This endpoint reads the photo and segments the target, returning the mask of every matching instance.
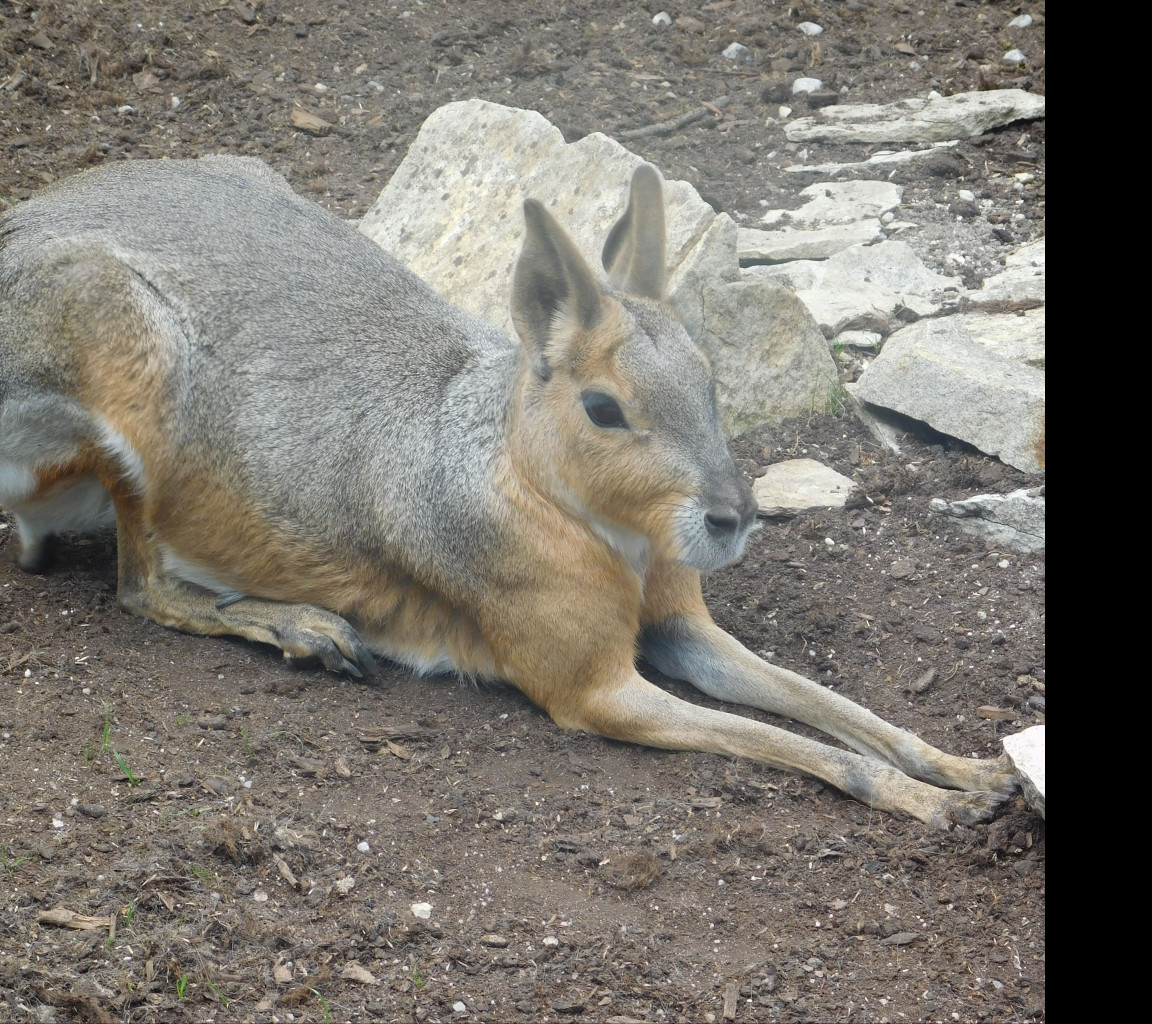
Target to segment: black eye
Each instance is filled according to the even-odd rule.
[[[617,401],[605,393],[596,391],[584,391],[581,396],[584,408],[590,420],[597,426],[603,428],[627,428],[628,424]]]

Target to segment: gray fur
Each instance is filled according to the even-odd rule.
[[[479,451],[495,452],[503,433],[502,417],[519,347],[499,331],[439,297],[392,257],[349,226],[292,193],[284,181],[255,159],[214,158],[192,162],[160,161],[113,165],[68,180],[8,213],[0,229],[0,310],[18,305],[47,253],[67,249],[105,252],[129,268],[167,310],[180,371],[175,379],[182,446],[227,466],[234,479],[251,482],[250,497],[273,518],[284,516],[320,536],[333,526],[333,508],[339,508],[352,555],[440,552],[466,570],[471,549],[487,540],[483,514],[489,476]],[[0,334],[0,405],[34,398],[44,381],[21,379],[20,337],[4,328]],[[352,528],[360,522],[381,524],[384,537]]]

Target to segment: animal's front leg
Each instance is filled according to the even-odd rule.
[[[924,783],[879,760],[827,745],[736,714],[713,710],[676,698],[626,668],[616,680],[578,691],[578,700],[566,724],[614,738],[662,748],[708,751],[736,756],[817,777],[875,809],[908,814],[930,825],[971,824],[989,819],[1006,797],[996,792],[959,792]]]
[[[888,763],[912,777],[936,785],[976,792],[989,791],[1007,795],[1015,790],[1017,782],[1005,759],[994,761],[970,759],[947,754],[831,690],[786,669],[770,664],[755,655],[713,623],[700,595],[698,574],[669,565],[651,579],[648,601],[651,617],[642,632],[642,652],[648,661],[670,677],[686,680],[717,699],[766,710],[814,726],[863,754]]]

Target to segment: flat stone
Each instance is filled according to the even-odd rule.
[[[786,229],[771,231],[741,227],[738,232],[738,256],[741,261],[756,260],[784,261],[803,260],[822,260],[851,247],[883,240],[885,236],[878,218],[805,230]]]
[[[930,271],[906,242],[887,240],[876,245],[850,247],[822,261],[806,260],[773,265],[748,267],[741,271],[742,278],[767,280],[792,287],[827,334],[831,334],[837,324],[846,319],[878,312],[890,315],[898,305],[905,305],[922,316],[937,312],[943,306],[939,296],[956,285],[955,280]]]
[[[784,168],[789,174],[816,173],[824,175],[835,175],[848,171],[857,172],[880,171],[904,164],[909,164],[934,155],[937,148],[957,146],[959,140],[941,143],[934,143],[932,148],[921,150],[879,151],[864,161],[840,163],[805,164],[790,165]]]
[[[900,206],[903,194],[903,187],[889,182],[864,179],[840,182],[818,182],[805,187],[799,194],[809,200],[796,210],[771,210],[762,217],[760,223],[766,229],[775,229],[786,224],[792,227],[813,227],[842,224],[879,218]]]
[[[921,320],[891,335],[880,353],[849,391],[860,399],[926,422],[937,430],[963,440],[1025,472],[1038,473],[1045,469],[1045,388],[1043,371],[997,356],[975,342],[967,332],[946,319]]]
[[[840,508],[844,506],[850,493],[857,485],[849,478],[814,460],[804,458],[769,465],[766,474],[755,481],[754,488],[760,513],[767,515],[790,515],[817,508]]]
[[[1008,549],[1023,553],[1037,553],[1045,551],[1045,499],[1039,488],[1014,490],[1008,494],[985,494],[958,501],[947,501],[937,498],[932,500],[930,506],[934,513],[955,519],[955,525],[964,532],[994,544],[997,549]]]
[[[840,105],[823,108],[814,116],[798,119],[785,128],[786,137],[792,142],[854,142],[871,144],[921,142],[969,138],[1015,121],[1044,117],[1045,97],[1015,89],[963,93],[934,98],[909,98],[889,104]]]
[[[878,332],[866,330],[843,330],[833,338],[833,344],[849,347],[877,349],[884,338]]]
[[[1003,743],[1004,749],[1020,780],[1025,799],[1041,817],[1045,818],[1045,725],[1038,725],[1004,738]]]
[[[1006,269],[1001,273],[985,279],[979,292],[972,293],[973,300],[983,303],[993,301],[1045,301],[1045,238],[1023,246],[1006,258]]]

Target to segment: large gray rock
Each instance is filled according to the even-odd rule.
[[[1017,120],[1043,118],[1045,110],[1044,97],[1016,89],[963,93],[937,98],[910,98],[890,104],[833,105],[821,108],[816,115],[797,119],[785,128],[786,137],[793,142],[853,142],[873,144],[888,143],[931,142],[972,137]]]
[[[608,232],[627,204],[627,182],[642,159],[598,132],[568,146],[558,129],[537,112],[511,108],[475,99],[442,106],[428,117],[401,165],[359,225],[362,232],[395,255],[445,297],[510,332],[509,287],[523,234],[523,200],[532,196],[549,206],[594,268],[600,268],[600,251]],[[688,182],[665,181],[669,266],[677,268],[715,220],[716,214]]]
[[[1045,469],[1045,393],[1043,371],[999,357],[974,341],[966,331],[944,318],[917,322],[890,336],[879,355],[849,390],[858,399],[924,421],[939,431],[961,439],[1025,472],[1038,473]]]
[[[1045,818],[1045,725],[1037,725],[1003,739],[1004,749],[1018,775],[1025,798],[1041,817]]]
[[[933,499],[930,506],[933,512],[955,519],[958,529],[984,540],[992,542],[997,548],[1012,550],[1023,553],[1037,553],[1045,551],[1045,500],[1040,488],[1016,490],[1007,494],[985,494],[962,500],[949,502],[943,499]]]
[[[856,485],[851,479],[812,459],[796,459],[770,465],[764,475],[755,481],[754,487],[759,513],[767,515],[793,515],[810,509],[842,508]]]
[[[703,331],[704,293],[713,287],[742,279],[736,258],[738,230],[734,221],[726,213],[717,216],[697,245],[693,247],[680,265],[671,271],[667,284],[669,299],[692,337],[699,339]]]
[[[766,282],[740,281],[707,286],[702,293],[702,328],[698,339],[710,356],[716,372],[720,419],[729,437],[747,431],[766,421],[763,410],[771,409],[775,420],[828,409],[839,377],[824,336],[803,303],[789,290]]]
[[[1045,301],[1045,238],[1023,246],[1005,259],[1006,270],[999,274],[986,278],[980,291],[974,294],[973,298],[982,303],[997,301],[1014,302]]]
[[[949,318],[951,323],[967,332],[974,341],[1001,357],[1017,361],[1043,370],[1045,366],[1045,309],[1041,307],[1017,313],[994,313],[980,312],[961,314]]]
[[[549,205],[593,267],[600,268],[600,250],[612,225],[625,210],[629,178],[642,159],[600,133],[566,145],[559,131],[538,113],[471,99],[441,107],[426,120],[400,167],[360,224],[360,230],[401,259],[442,295],[512,333],[509,305],[510,286],[523,235],[522,200],[531,196]],[[686,181],[665,181],[670,303],[679,311],[690,334],[707,349],[717,369],[722,419],[730,431],[743,430],[825,405],[836,378],[827,347],[804,307],[773,287],[741,285],[736,252],[737,229],[728,216],[716,214]]]
[[[906,243],[890,240],[874,245],[849,248],[823,261],[808,260],[746,268],[741,272],[745,280],[766,280],[791,287],[810,310],[820,325],[830,330],[843,320],[877,312],[890,315],[898,305],[905,305],[921,315],[935,313],[941,308],[943,292],[949,288],[955,295],[956,281],[930,271]]]

